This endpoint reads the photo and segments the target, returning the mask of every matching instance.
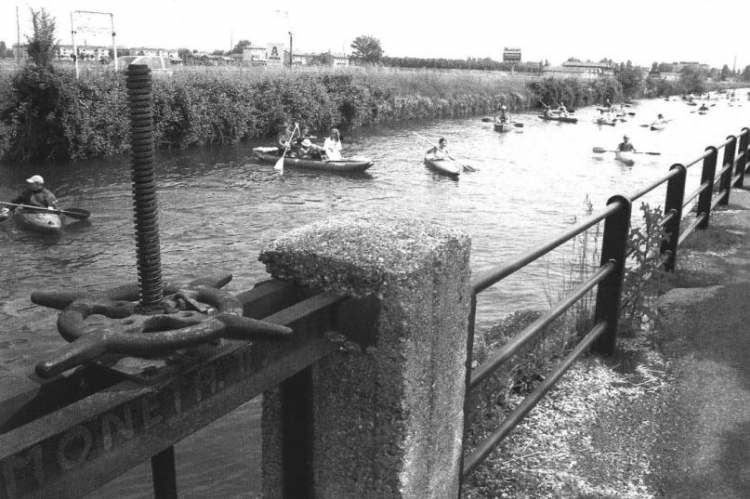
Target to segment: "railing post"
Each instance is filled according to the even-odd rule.
[[[705,214],[705,218],[698,224],[697,228],[703,230],[708,228],[709,221],[711,210],[717,159],[718,155],[718,150],[715,146],[710,146],[705,149],[712,152],[704,158],[701,181],[701,185],[707,185],[707,188],[700,193],[697,206],[697,215]]]
[[[471,399],[470,394],[471,377],[473,365],[473,354],[476,316],[477,296],[473,291],[471,295],[470,310],[466,342],[465,380],[464,403],[463,407],[464,421],[463,437],[464,439],[471,425],[471,422],[468,417],[471,409],[470,404]],[[456,498],[461,499],[461,490],[463,483],[463,474],[465,453],[462,450],[459,463],[459,485]]]
[[[301,497],[333,499],[366,498],[391,499],[453,498],[458,496],[464,425],[463,414],[466,373],[467,330],[470,313],[470,239],[457,230],[413,219],[358,213],[319,222],[290,232],[261,253],[260,259],[275,278],[293,282],[313,290],[351,296],[376,298],[380,310],[376,320],[358,329],[358,338],[340,339],[340,350],[311,366],[309,386],[297,392],[307,399],[312,428],[299,444],[310,451],[312,458],[304,475],[308,488]],[[294,491],[282,484],[298,478],[288,474],[278,443],[286,441],[289,449],[295,441],[281,420],[283,397],[277,389],[264,394],[262,423],[263,441],[263,497],[267,499],[290,499]]]
[[[622,289],[630,226],[632,203],[626,196],[616,195],[608,199],[608,205],[617,203],[621,206],[613,213],[606,218],[604,227],[601,260],[602,266],[612,261],[615,265],[615,270],[598,285],[595,314],[595,323],[607,321],[607,328],[592,346],[593,351],[602,355],[610,355],[614,352],[616,340]]]
[[[664,229],[668,237],[661,243],[660,252],[661,255],[668,254],[663,266],[667,272],[673,272],[676,266],[676,262],[683,208],[687,169],[681,164],[675,164],[669,169],[680,171],[668,180],[667,190],[665,204],[665,216],[671,216],[669,221],[665,224]]]
[[[313,429],[312,398],[312,373],[310,367],[283,382],[280,386],[281,404],[280,412],[282,433],[282,463],[285,473],[285,478],[283,484],[283,497],[291,499],[314,499],[312,468],[313,453],[312,444]]]
[[[731,187],[732,179],[735,167],[734,163],[735,157],[735,152],[737,148],[737,138],[734,136],[728,136],[726,140],[730,141],[726,144],[723,158],[722,169],[729,165],[731,166],[722,174],[720,181],[720,193],[723,194],[719,204],[724,205],[728,205],[731,192]]]
[[[737,180],[734,186],[740,188],[744,186],[744,176],[748,166],[750,163],[750,128],[745,127],[741,130],[738,155],[738,162],[736,166],[736,172]]]
[[[176,476],[174,447],[172,445],[158,454],[154,455],[151,459],[153,487],[154,487],[154,499],[177,499],[177,489]]]

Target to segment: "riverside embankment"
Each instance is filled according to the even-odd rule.
[[[540,98],[551,104],[564,100],[568,106],[578,107],[622,98],[622,87],[614,77],[590,80],[514,77],[498,72],[424,71],[403,71],[380,68],[323,69],[314,71],[268,71],[260,69],[189,67],[175,70],[174,76],[154,79],[154,100],[155,139],[158,147],[178,149],[215,144],[231,144],[274,135],[285,120],[298,120],[311,130],[324,134],[333,126],[342,128],[347,135],[356,129],[374,125],[430,119],[467,117],[493,113],[501,102],[513,112],[538,106]],[[84,72],[78,80],[72,71],[62,68],[42,69],[29,66],[11,78],[6,75],[0,83],[0,159],[15,163],[56,160],[76,160],[127,153],[129,149],[127,91],[123,74],[104,70]]]
[[[692,234],[680,248],[677,271],[662,280],[664,294],[659,298],[657,327],[621,337],[616,355],[608,359],[590,357],[573,367],[551,394],[509,438],[506,444],[471,478],[463,496],[468,499],[511,498],[724,499],[750,498],[750,440],[749,436],[750,372],[747,361],[750,354],[750,310],[746,305],[750,290],[750,188],[733,189],[729,205],[713,211],[709,229]]]

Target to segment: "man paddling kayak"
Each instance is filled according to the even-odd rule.
[[[657,118],[650,126],[654,127],[658,127],[664,125],[666,125],[669,120],[664,119],[663,115],[659,113]]]
[[[44,181],[42,176],[38,175],[34,175],[26,180],[28,184],[17,197],[12,200],[11,203],[42,207],[42,208],[57,209],[57,200],[54,194],[49,190],[44,187]]]
[[[435,159],[443,159],[450,158],[450,154],[447,148],[447,140],[444,138],[440,138],[437,146],[433,146],[425,152],[425,159],[431,156]]]
[[[497,123],[506,124],[510,122],[510,118],[508,113],[507,112],[507,108],[508,107],[503,104],[501,104],[498,108],[498,114],[495,118],[495,119]]]
[[[565,105],[564,106],[564,102],[561,101],[557,111],[559,112],[561,116],[568,117],[568,111]]]
[[[629,142],[629,138],[626,134],[623,137],[623,142],[622,142],[618,145],[616,150],[619,152],[631,152],[635,154],[636,150],[633,144]]]

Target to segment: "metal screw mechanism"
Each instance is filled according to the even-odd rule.
[[[136,246],[138,277],[140,286],[142,307],[147,309],[160,303],[163,297],[160,250],[154,157],[152,90],[151,69],[145,65],[129,65],[127,72],[127,85],[130,104],[132,151],[132,174],[134,209],[134,223],[136,231]]]

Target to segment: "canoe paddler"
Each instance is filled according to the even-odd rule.
[[[636,150],[632,143],[629,142],[629,136],[624,134],[623,138],[623,142],[620,143],[617,147],[617,151],[620,152],[631,152],[635,153],[637,151]]]
[[[665,124],[669,121],[665,119],[662,114],[658,114],[657,119],[650,125],[653,126],[657,126]]]
[[[425,152],[425,158],[431,156],[435,159],[445,159],[450,157],[450,154],[447,148],[447,140],[444,138],[440,138],[437,145],[432,147]]]
[[[44,187],[44,178],[40,175],[34,175],[26,179],[27,185],[18,196],[10,202],[14,204],[21,204],[51,209],[57,209],[57,200],[54,194],[49,190]]]
[[[509,122],[510,120],[509,114],[507,112],[508,107],[504,104],[500,104],[498,107],[498,114],[495,119],[497,123],[505,124]]]

